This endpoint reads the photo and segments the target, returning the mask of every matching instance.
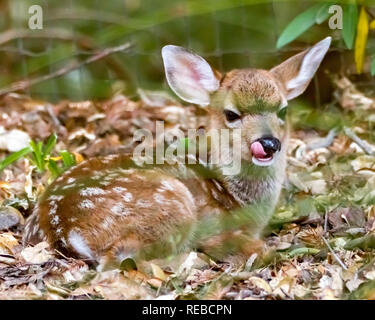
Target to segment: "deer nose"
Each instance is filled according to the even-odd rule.
[[[272,154],[276,152],[281,150],[281,144],[280,140],[274,137],[270,136],[265,136],[267,137],[263,137],[258,140],[261,145],[263,146],[264,150],[267,154]]]

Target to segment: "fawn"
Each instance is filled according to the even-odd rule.
[[[162,53],[167,81],[171,89],[183,100],[207,109],[210,128],[241,129],[241,168],[239,173],[231,176],[223,175],[220,163],[211,169],[187,165],[139,166],[128,156],[114,155],[90,159],[67,171],[50,185],[41,197],[25,227],[24,243],[33,243],[45,239],[54,247],[67,254],[99,263],[101,267],[118,266],[125,259],[158,255],[155,244],[167,250],[170,246],[175,250],[180,251],[193,246],[218,259],[237,254],[244,257],[260,249],[262,232],[274,211],[285,175],[288,127],[279,117],[287,106],[287,101],[302,94],[310,82],[329,48],[332,39],[329,36],[312,47],[292,57],[269,71],[257,69],[233,70],[223,75],[214,69],[201,57],[181,47],[170,45],[163,47]],[[245,217],[249,225],[238,223],[238,217]],[[227,221],[227,228],[222,228],[222,221]],[[199,228],[199,223],[207,221],[203,228]],[[198,237],[199,232],[207,236]],[[237,217],[231,220],[232,214]],[[223,150],[229,154],[231,150]]]

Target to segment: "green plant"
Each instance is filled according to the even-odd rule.
[[[368,8],[363,4],[363,1],[355,0],[349,0],[342,4],[343,14],[343,26],[341,33],[346,47],[350,50],[354,49],[354,59],[357,71],[358,74],[362,73],[366,54],[366,49],[369,31],[370,30],[375,28],[375,20],[370,22],[369,17],[370,16]],[[300,14],[291,21],[283,31],[279,37],[277,43],[277,48],[281,48],[294,40],[314,25],[322,23],[328,19],[330,15],[329,11],[329,7],[337,3],[331,2],[325,2],[316,4]],[[372,55],[371,71],[371,75],[375,75],[375,54]]]
[[[6,167],[18,160],[22,158],[27,157],[36,168],[39,173],[45,172],[46,167],[50,173],[52,178],[55,178],[65,171],[67,169],[76,164],[76,160],[75,156],[71,153],[65,150],[59,151],[59,157],[52,157],[51,155],[53,151],[57,141],[57,137],[55,133],[52,133],[45,144],[41,141],[37,142],[31,140],[29,146],[11,154],[0,162],[0,172]],[[61,160],[62,164],[57,163]]]

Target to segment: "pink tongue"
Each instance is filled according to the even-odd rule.
[[[267,156],[267,154],[264,150],[263,147],[260,142],[255,142],[251,144],[251,151],[254,157],[257,158],[263,158]]]

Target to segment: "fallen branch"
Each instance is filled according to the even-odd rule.
[[[42,76],[31,79],[21,80],[1,89],[0,90],[0,96],[13,92],[20,91],[24,90],[42,82],[56,78],[71,72],[82,67],[82,66],[87,65],[104,58],[111,54],[127,50],[132,46],[130,43],[126,43],[115,47],[105,49],[90,57],[82,62],[75,62],[56,71],[47,75]]]
[[[334,251],[328,242],[323,236],[322,238],[324,242],[328,248],[329,250],[332,254],[334,258],[340,265],[343,269],[347,271],[348,269],[345,265],[340,259]]]
[[[328,220],[328,215],[327,211],[326,211],[324,219],[324,234],[325,236],[327,232]]]
[[[375,147],[370,144],[366,141],[358,137],[350,128],[346,127],[344,127],[344,133],[364,150],[365,153],[369,155],[374,155],[375,153]]]
[[[330,130],[326,137],[318,139],[307,146],[307,149],[310,150],[314,150],[320,148],[326,148],[332,145],[333,142],[335,137],[337,134],[337,128],[334,128]]]

